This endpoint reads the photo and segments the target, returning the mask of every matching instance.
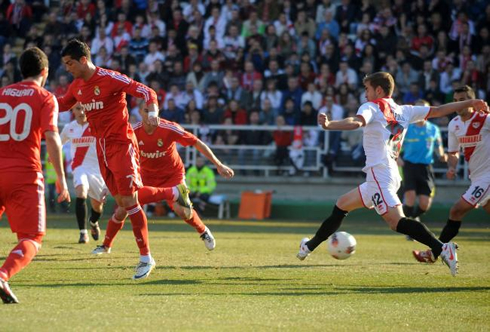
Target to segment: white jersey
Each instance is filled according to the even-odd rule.
[[[360,106],[357,115],[361,117],[365,120],[366,126],[364,127],[363,144],[366,156],[366,165],[362,170],[367,173],[369,168],[380,165],[396,167],[395,159],[397,159],[409,124],[426,119],[430,111],[430,107],[424,106],[398,105],[390,98],[380,98],[371,102],[367,102]]]
[[[475,112],[471,118],[464,122],[459,115],[450,121],[448,128],[448,152],[459,152],[463,148],[464,158],[468,162],[470,179],[475,179],[483,177],[490,177],[490,117],[486,114],[480,114]]]
[[[91,133],[88,123],[81,125],[76,122],[78,121],[72,121],[64,127],[60,135],[62,143],[63,144],[70,142],[71,165],[73,172],[78,167],[83,166],[84,169],[91,173],[100,174],[100,170],[96,150],[96,138]]]

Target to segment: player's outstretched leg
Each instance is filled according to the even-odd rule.
[[[76,215],[78,226],[80,231],[80,235],[78,243],[84,244],[89,242],[89,239],[86,225],[87,213],[87,209],[86,198],[83,198],[77,197],[75,207],[76,211]]]
[[[29,235],[31,234],[18,233],[17,235],[19,242],[11,251],[0,269],[0,297],[4,303],[18,303],[18,300],[9,287],[8,281],[16,274],[30,263],[38,251],[41,246],[43,234]]]
[[[303,260],[314,250],[332,234],[339,228],[344,218],[347,216],[348,212],[341,209],[336,205],[333,209],[332,213],[322,224],[316,233],[314,237],[310,240],[304,241],[308,238],[303,238],[300,244],[300,249],[297,255],[297,259]]]
[[[407,218],[401,218],[396,226],[396,231],[403,234],[408,235],[417,241],[430,247],[433,255],[427,260],[434,261],[440,255],[443,261],[450,269],[452,275],[455,276],[458,271],[458,263],[456,251],[457,245],[451,242],[449,243],[444,243],[437,239],[434,235],[423,223]]]
[[[179,208],[174,211],[183,218],[185,222],[196,230],[207,249],[211,251],[215,248],[216,244],[215,238],[212,233],[209,229],[202,221],[198,214],[195,210],[192,210],[192,218],[188,219],[185,218],[183,210],[183,207],[179,206]]]

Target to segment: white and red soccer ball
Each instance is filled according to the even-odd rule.
[[[350,234],[346,232],[341,231],[333,234],[328,238],[327,243],[328,247],[328,251],[332,257],[337,258],[335,259],[343,260],[348,258],[355,253],[356,247],[356,241],[354,237]]]

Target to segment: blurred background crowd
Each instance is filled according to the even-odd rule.
[[[61,65],[60,50],[70,38],[77,37],[90,45],[94,64],[119,71],[153,88],[158,94],[161,117],[183,124],[207,125],[212,124],[245,125],[315,125],[317,112],[326,112],[333,120],[355,114],[360,104],[365,101],[362,79],[366,75],[379,70],[391,72],[398,85],[393,97],[399,103],[412,104],[419,99],[425,99],[435,105],[451,101],[453,88],[461,84],[472,85],[479,98],[488,99],[490,91],[490,0],[378,0],[188,0],[92,0],[0,0],[0,74],[2,87],[21,79],[17,64],[18,55],[25,47],[38,46],[45,51],[50,61],[50,74],[47,88],[57,95],[64,95],[71,78]],[[241,135],[229,131],[205,138],[211,144],[267,144],[280,141],[275,135]],[[137,121],[139,101],[128,97],[133,122]],[[339,135],[334,139],[355,145],[359,138]],[[442,118],[436,123],[444,128],[450,119]],[[61,123],[69,121],[69,112],[60,117]],[[286,143],[294,141],[292,135]]]

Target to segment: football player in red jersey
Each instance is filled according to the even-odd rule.
[[[16,297],[11,291],[8,283],[9,279],[29,264],[40,248],[46,229],[46,217],[44,197],[44,181],[40,156],[41,138],[45,137],[47,149],[54,167],[60,187],[59,202],[70,200],[61,157],[61,144],[57,126],[58,110],[58,104],[55,97],[43,87],[47,79],[49,66],[47,56],[39,49],[35,47],[24,51],[20,58],[20,67],[24,80],[0,89],[0,217],[5,211],[12,231],[17,234],[18,243],[9,254],[0,270],[0,297],[4,303],[19,303]]]
[[[215,240],[211,232],[204,224],[195,210],[186,208],[174,203],[177,194],[171,189],[180,184],[185,186],[185,169],[176,147],[176,143],[186,146],[193,146],[215,165],[219,174],[227,179],[234,176],[234,171],[219,160],[208,146],[194,135],[186,131],[177,123],[158,118],[158,126],[151,123],[148,109],[143,107],[139,109],[143,120],[134,127],[140,150],[140,161],[144,186],[139,192],[140,203],[145,204],[165,200],[183,220],[198,232],[208,250],[213,250],[215,246]],[[124,209],[118,208],[113,216],[109,221],[103,245],[96,247],[92,253],[97,254],[109,253],[116,235],[123,226],[126,213]]]
[[[132,128],[128,121],[129,116],[126,100],[126,94],[144,99],[149,111],[149,121],[157,124],[158,107],[156,93],[151,89],[115,71],[105,69],[95,66],[92,62],[88,45],[76,39],[71,39],[61,52],[63,62],[67,70],[76,78],[70,85],[66,94],[58,99],[61,111],[68,111],[76,102],[80,102],[86,113],[92,133],[97,138],[97,153],[101,173],[109,190],[114,197],[118,205],[125,208],[131,221],[135,237],[140,253],[140,261],[136,268],[136,272],[133,278],[135,280],[146,278],[155,266],[155,262],[150,252],[147,221],[146,216],[138,201],[137,191],[142,185],[139,169],[139,154],[138,145]],[[187,192],[181,192],[182,199],[189,207],[190,203]]]

